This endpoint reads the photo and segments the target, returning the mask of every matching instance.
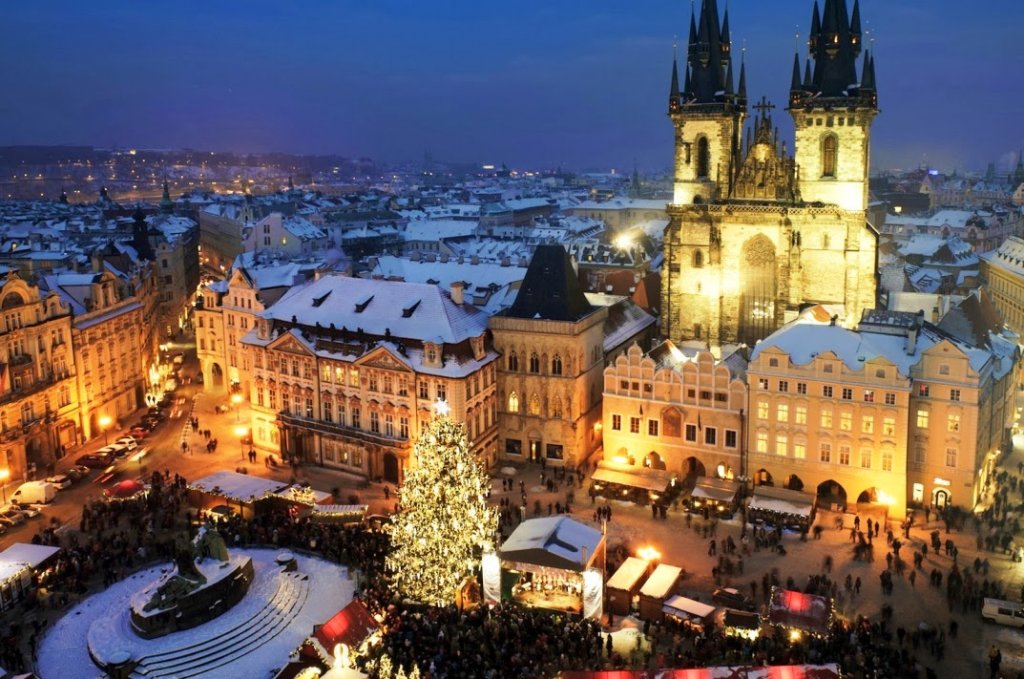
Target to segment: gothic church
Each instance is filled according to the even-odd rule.
[[[756,112],[749,128],[745,65],[741,63],[735,87],[728,12],[720,23],[717,0],[702,0],[699,19],[691,15],[682,87],[677,63],[673,63],[668,112],[675,130],[674,198],[668,209],[671,220],[665,232],[662,301],[662,334],[674,341],[701,340],[715,347],[740,342],[752,345],[792,319],[807,304],[824,304],[844,325],[856,325],[864,309],[875,308],[877,279],[877,233],[867,220],[870,129],[878,110],[874,62],[866,49],[858,65],[863,40],[858,0],[854,0],[852,16],[847,11],[846,0],[824,0],[823,11],[815,0],[809,40],[809,57],[803,70],[799,53],[795,57],[787,111],[795,123],[795,142],[792,156],[772,123],[772,105],[764,99],[750,107]]]

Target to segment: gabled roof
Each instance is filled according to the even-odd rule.
[[[526,520],[520,524],[497,552],[502,559],[553,568],[582,571],[589,565],[603,539],[601,531],[566,516],[556,516]]]
[[[568,253],[561,245],[538,245],[514,303],[504,314],[509,317],[574,322],[592,313],[594,309],[586,299]]]

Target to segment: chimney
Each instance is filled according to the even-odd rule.
[[[464,292],[465,284],[459,280],[451,284],[451,294],[450,294],[452,302],[457,305],[462,305],[464,302]]]

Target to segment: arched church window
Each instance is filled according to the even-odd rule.
[[[693,254],[693,268],[702,268],[704,262],[702,250],[695,250]]]
[[[529,359],[529,370],[531,373],[538,374],[540,373],[540,361],[538,356],[536,353],[532,353]]]
[[[507,362],[509,372],[510,371],[518,371],[518,358],[516,352],[511,352],[508,357]]]
[[[554,397],[551,403],[551,417],[554,419],[561,419],[563,415],[562,403],[560,398]]]
[[[705,179],[709,177],[710,159],[710,153],[709,144],[706,137],[700,137],[697,142],[697,177],[701,179]]]
[[[562,375],[562,361],[561,356],[557,355],[552,359],[551,372],[554,375]]]
[[[509,412],[514,413],[519,413],[519,398],[516,392],[512,392],[509,396],[508,403],[508,408]]]
[[[835,177],[837,170],[838,140],[836,136],[831,134],[825,136],[822,143],[822,177]]]

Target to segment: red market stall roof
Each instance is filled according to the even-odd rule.
[[[309,657],[317,658],[329,661],[333,656],[333,648],[341,642],[354,649],[359,648],[365,639],[377,630],[379,626],[361,600],[355,599],[342,609],[328,621],[315,630],[313,636],[302,645],[302,653]]]
[[[825,636],[829,631],[832,615],[830,599],[815,595],[805,594],[798,591],[774,588],[772,596],[769,613],[769,621],[773,624],[787,628],[803,630],[816,635]]]
[[[109,498],[118,499],[125,499],[130,498],[146,490],[146,485],[136,480],[125,480],[115,484],[104,491],[105,495]]]
[[[644,671],[611,670],[605,671],[568,671],[562,673],[561,679],[842,679],[838,664],[818,665],[751,667],[720,667],[689,669],[675,669]]]

